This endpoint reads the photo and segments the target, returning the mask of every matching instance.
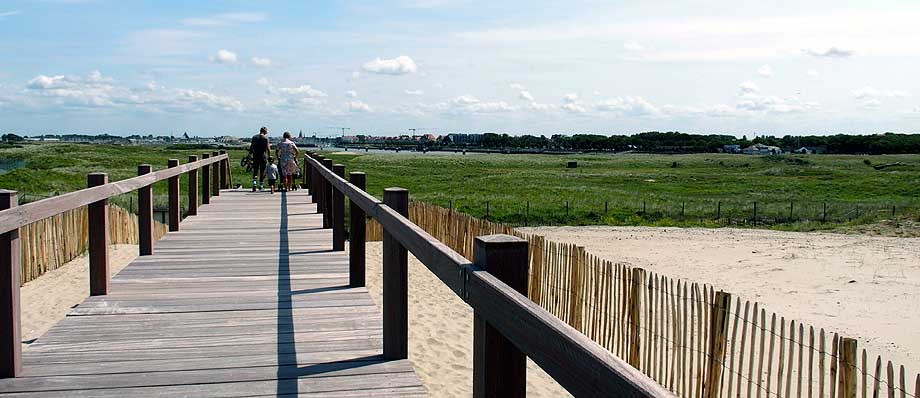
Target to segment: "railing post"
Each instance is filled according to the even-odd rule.
[[[315,203],[316,202],[314,186],[313,185],[314,178],[313,175],[313,167],[309,160],[311,159],[312,153],[308,151],[304,156],[304,170],[303,172],[305,180],[305,184],[303,188],[308,190],[310,194],[310,198],[311,202]]]
[[[179,176],[175,176],[168,179],[168,209],[169,213],[168,220],[168,230],[171,232],[179,231],[179,226],[181,218],[179,202]],[[179,163],[178,159],[168,159],[168,168],[178,167]]]
[[[366,213],[354,202],[350,200],[349,253],[349,285],[352,287],[364,287],[366,282],[365,273],[366,269],[365,260],[366,246],[365,248],[366,236]],[[366,185],[366,175],[362,172],[351,172],[349,175],[350,183],[363,191]]]
[[[90,296],[107,295],[109,285],[109,262],[108,249],[109,243],[108,202],[106,198],[88,205],[89,270],[90,290]],[[93,187],[108,184],[108,177],[106,173],[90,173],[87,177],[88,187]]]
[[[202,204],[210,204],[210,190],[211,184],[210,180],[211,170],[211,165],[207,165],[202,167]],[[202,160],[210,159],[210,154],[204,153],[202,156]]]
[[[144,256],[153,254],[153,244],[154,240],[153,227],[152,192],[152,185],[148,185],[138,190],[138,225],[139,231],[138,235],[139,243],[139,255]],[[138,166],[138,176],[151,173],[153,167],[148,164],[143,164]]]
[[[510,341],[474,312],[473,379],[473,398],[491,397],[526,397],[526,356]],[[526,295],[528,290],[528,244],[526,240],[508,235],[489,235],[475,238],[473,249],[475,265],[488,272],[521,294]]]
[[[332,212],[333,244],[333,251],[344,251],[345,242],[344,229],[345,224],[344,215],[344,195],[342,191],[338,189],[332,188],[332,203],[333,207]],[[336,175],[344,178],[345,166],[341,164],[335,164],[332,169]]]
[[[7,378],[18,377],[22,372],[21,343],[20,266],[21,268],[19,228],[0,235],[0,289],[0,345],[0,378]],[[18,195],[16,191],[0,190],[0,211],[18,206]]]
[[[387,360],[406,359],[408,355],[408,256],[407,249],[384,229],[383,235],[383,355]],[[401,188],[387,188],[384,192],[384,204],[404,216],[408,218],[408,190]]]
[[[318,165],[314,171],[314,190],[313,192],[316,199],[317,207],[317,213],[323,213],[324,209],[324,182],[323,184],[324,178],[320,172],[320,167],[322,167],[322,162],[324,158],[322,155],[316,155],[315,160],[316,158]]]
[[[220,162],[220,189],[228,189],[227,181],[229,166],[229,159],[225,159]],[[226,154],[226,150],[220,150],[219,153],[222,156]]]
[[[198,169],[192,169],[187,172],[188,177],[188,216],[193,216],[197,215],[198,199]],[[199,158],[195,155],[190,155],[188,159],[188,163],[195,163]]]
[[[722,376],[724,356],[728,341],[729,311],[731,307],[731,294],[721,291],[715,292],[715,297],[712,307],[709,329],[708,353],[710,353],[705,374],[707,378],[703,388],[703,397],[712,398],[717,398],[721,396]]]
[[[323,228],[332,228],[332,184],[325,178],[321,178],[321,186],[323,202]],[[333,169],[333,164],[331,159],[323,159],[322,164],[327,170],[332,171]]]
[[[300,188],[305,189],[309,188],[308,181],[308,173],[307,175],[308,168],[308,164],[306,160],[307,154],[304,155],[305,158],[301,167],[302,167],[301,174],[301,184]]]
[[[212,170],[212,185],[211,194],[216,197],[220,195],[220,172],[221,170],[220,165],[220,161],[211,164]],[[219,156],[219,152],[215,151],[210,154],[214,157]]]

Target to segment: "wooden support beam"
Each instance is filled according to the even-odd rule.
[[[153,228],[152,191],[152,185],[148,185],[138,189],[138,225],[139,231],[138,235],[139,243],[139,255],[144,256],[153,254],[154,238]],[[138,176],[152,173],[152,166],[148,164],[138,165]]]
[[[352,287],[363,287],[366,283],[366,265],[365,261],[366,245],[366,212],[354,201],[350,199],[349,254],[349,285]],[[366,186],[366,175],[362,172],[350,172],[349,177],[350,183],[359,189],[364,190]]]
[[[302,165],[300,166],[302,167],[301,174],[301,179],[300,188],[305,189],[309,188],[308,181],[308,162],[304,161]],[[308,155],[304,154],[305,158]]]
[[[324,209],[324,183],[325,179],[320,171],[317,166],[314,170],[314,189],[312,192],[316,200],[317,206],[316,213],[323,213]],[[316,155],[315,158],[320,166],[325,158],[321,155]]]
[[[384,228],[383,235],[383,353],[385,358],[391,360],[406,359],[408,355],[408,264],[407,249]],[[408,190],[401,188],[387,188],[384,192],[384,204],[403,216],[408,218]]]
[[[208,165],[202,167],[202,204],[210,204],[211,184],[210,180],[212,166]],[[202,160],[209,159],[211,154],[204,153],[202,156]]]
[[[215,197],[220,196],[220,177],[221,171],[220,162],[216,162],[211,164],[212,184],[211,194]],[[220,156],[218,151],[213,151],[211,155],[214,157]]]
[[[187,172],[188,184],[188,216],[193,216],[197,215],[198,201],[198,169],[192,169]],[[199,158],[195,155],[190,155],[187,162],[191,163],[196,162]]]
[[[89,270],[90,292],[91,296],[107,295],[109,287],[109,260],[108,249],[109,243],[108,200],[103,199],[88,205]],[[90,173],[87,178],[88,188],[108,184],[108,177],[106,173]]]
[[[310,200],[313,204],[316,202],[315,191],[313,184],[314,180],[313,171],[313,167],[311,163],[308,159],[312,154],[308,151],[304,156],[304,169],[303,173],[305,180],[305,184],[303,188],[307,189],[310,194]]]
[[[321,186],[323,201],[323,228],[332,228],[332,185],[325,177],[322,181],[322,188]],[[331,171],[333,170],[333,164],[331,159],[323,159],[322,163],[325,168]]]
[[[0,235],[0,279],[0,378],[10,378],[20,376],[22,371],[21,340],[20,265],[21,245],[19,237],[19,228]],[[0,190],[0,210],[5,210],[18,206],[18,195],[16,191]]]
[[[332,202],[333,206],[332,213],[333,243],[333,251],[344,251],[345,243],[345,231],[344,208],[344,195],[340,190],[336,189],[330,184],[332,192]],[[345,166],[341,164],[334,164],[333,169],[334,173],[340,177],[344,178]]]
[[[228,183],[229,159],[225,159],[220,162],[220,189],[229,189]],[[225,155],[227,150],[220,150],[219,153],[221,155]]]
[[[179,176],[175,176],[168,179],[168,230],[171,232],[179,231],[179,226],[181,218],[181,213],[179,197]],[[171,168],[178,167],[179,163],[178,159],[168,159],[168,167]]]
[[[473,398],[494,397],[522,398],[526,396],[526,356],[509,340],[484,320],[478,313],[474,311]],[[519,293],[526,295],[528,290],[528,244],[526,240],[508,235],[492,235],[475,237],[473,249],[475,265],[491,274]]]

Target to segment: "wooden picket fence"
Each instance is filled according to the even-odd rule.
[[[769,312],[758,303],[743,300],[709,285],[677,280],[594,256],[579,245],[550,241],[541,236],[522,233],[509,226],[482,220],[444,208],[419,202],[410,202],[409,218],[433,236],[467,258],[472,258],[473,241],[477,236],[502,233],[522,237],[530,242],[530,275],[529,298],[680,396],[690,398],[740,397],[761,398],[771,397],[920,398],[920,374],[915,375],[912,387],[904,368],[864,349],[859,351],[857,341]],[[370,219],[367,224],[367,241],[382,240],[380,225]]]
[[[48,272],[62,266],[88,250],[88,209],[84,206],[39,221],[20,228],[21,254],[21,284],[31,281]],[[110,244],[138,244],[138,227],[137,216],[118,206],[109,205],[109,222]],[[167,225],[154,221],[154,235],[157,240],[167,233]]]

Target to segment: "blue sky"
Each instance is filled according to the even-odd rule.
[[[0,0],[0,130],[32,134],[51,132],[247,135],[265,124],[275,133],[285,130],[333,134],[329,126],[350,126],[353,132],[392,134],[418,127],[420,131],[494,131],[521,134],[580,133],[622,134],[654,130],[745,135],[917,132],[920,121],[920,31],[914,27],[920,16],[918,1],[748,1],[680,0],[667,2],[629,1],[536,2],[528,1],[422,0],[350,2],[250,1]]]

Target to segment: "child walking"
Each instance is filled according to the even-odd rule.
[[[271,194],[275,194],[275,182],[279,176],[279,170],[272,157],[268,157],[268,165],[266,166],[264,175],[268,180],[268,184],[271,190]]]

